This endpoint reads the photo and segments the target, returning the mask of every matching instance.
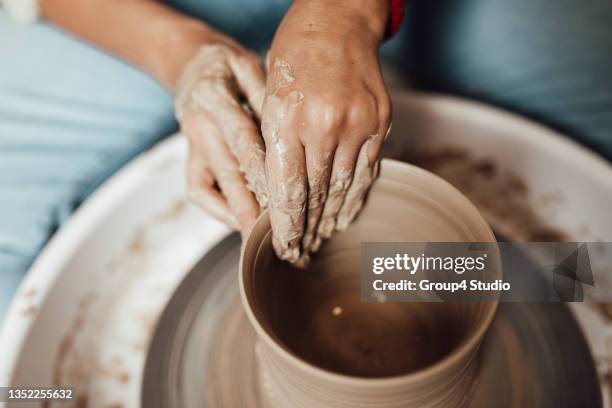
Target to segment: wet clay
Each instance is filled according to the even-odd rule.
[[[513,174],[501,171],[495,163],[487,159],[480,159],[475,157],[467,151],[456,147],[439,147],[435,148],[420,149],[401,157],[409,162],[437,174],[452,184],[473,201],[485,217],[502,236],[513,241],[526,242],[560,242],[569,240],[567,234],[548,224],[538,216],[533,207],[530,192],[524,181]]]
[[[190,194],[196,202],[218,218],[235,227],[240,222],[236,218],[251,218],[249,212],[257,214],[257,203],[264,209],[268,204],[268,195],[265,176],[265,147],[255,119],[260,116],[265,89],[263,72],[256,56],[243,52],[238,52],[236,47],[228,43],[202,46],[198,53],[187,65],[179,79],[175,99],[175,110],[182,129],[190,141],[189,173],[190,179]],[[228,203],[224,203],[224,198],[215,192],[215,184],[219,185]],[[251,190],[255,195],[257,202],[247,204]]]
[[[494,238],[491,230],[472,204],[448,184],[428,173],[404,164],[386,162],[360,217],[344,231],[337,234],[316,254],[307,269],[297,269],[276,258],[272,246],[268,220],[264,217],[258,221],[244,248],[241,280],[247,313],[259,336],[258,356],[262,380],[261,389],[272,407],[297,406],[323,406],[356,407],[367,403],[387,407],[462,406],[468,402],[477,363],[476,353],[479,342],[492,319],[496,303],[391,303],[361,302],[360,253],[362,242],[462,242],[466,241],[493,242]],[[410,374],[423,373],[435,365],[439,374],[415,378]],[[459,357],[451,362],[447,359],[452,353]],[[338,375],[330,378],[328,371]],[[318,367],[314,371],[306,367]]]
[[[307,192],[306,170],[303,158],[298,155],[299,149],[295,148],[295,133],[287,134],[286,129],[281,128],[295,112],[296,108],[302,103],[304,96],[300,90],[290,88],[295,79],[292,69],[288,63],[280,59],[275,59],[269,74],[267,85],[267,92],[262,119],[262,133],[265,140],[267,150],[266,171],[267,183],[269,190],[271,214],[275,228],[274,246],[279,257],[293,263],[297,263],[301,256],[300,243],[304,230],[304,220]]]
[[[346,196],[342,207],[339,212],[336,227],[339,230],[346,230],[350,224],[355,218],[363,206],[365,199],[367,193],[376,176],[377,171],[378,161],[372,163],[369,158],[369,153],[372,144],[379,135],[371,135],[368,139],[361,147],[355,168],[355,175]]]

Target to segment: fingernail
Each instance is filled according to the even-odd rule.
[[[310,261],[310,256],[307,254],[303,254],[297,261],[293,262],[293,266],[302,269],[306,268],[309,265]]]
[[[344,231],[349,227],[350,223],[351,220],[347,217],[341,217],[343,218],[339,218],[337,223],[336,226],[336,230],[340,231]]]
[[[321,237],[317,236],[311,246],[311,252],[316,252],[320,249],[322,242],[322,241]]]
[[[274,237],[273,237],[272,241],[274,250],[277,255],[279,259],[287,261],[291,263],[297,262],[300,257],[300,251],[299,247],[295,246],[289,246],[289,244],[280,241]]]

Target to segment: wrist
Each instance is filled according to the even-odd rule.
[[[326,32],[337,35],[365,35],[378,45],[384,39],[389,13],[389,2],[385,0],[346,0],[337,2],[326,0],[296,0],[288,14],[297,14],[297,21],[300,21],[301,31],[309,31]]]
[[[187,64],[197,53],[204,44],[216,42],[220,42],[220,35],[216,32],[204,24],[196,20],[187,18],[178,24],[162,28],[153,34],[155,45],[150,56],[149,71],[154,78],[169,90],[174,91],[179,77]]]

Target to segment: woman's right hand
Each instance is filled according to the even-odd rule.
[[[265,90],[265,76],[259,57],[223,35],[217,34],[214,39],[201,45],[197,52],[183,68],[176,86],[175,108],[182,132],[186,135],[189,142],[188,177],[188,190],[190,198],[208,213],[245,234],[249,231],[260,212],[268,203],[265,169],[265,147],[259,128],[259,121]]]

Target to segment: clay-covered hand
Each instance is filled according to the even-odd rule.
[[[361,209],[368,190],[377,174],[379,152],[390,125],[390,102],[379,64],[378,51],[384,32],[387,10],[385,1],[372,0],[338,2],[303,0],[295,2],[278,30],[267,58],[268,74],[265,99],[262,111],[262,131],[266,144],[266,166],[274,249],[280,258],[302,267],[308,262],[309,254],[318,250],[323,239],[329,238],[334,230],[345,229]]]
[[[190,198],[210,214],[245,233],[249,230],[261,209],[267,206],[268,199],[265,177],[265,150],[258,123],[265,90],[265,76],[259,57],[227,38],[222,37],[200,46],[196,54],[184,68],[178,80],[175,99],[175,110],[183,133],[187,136],[189,143],[188,176],[188,189]]]

